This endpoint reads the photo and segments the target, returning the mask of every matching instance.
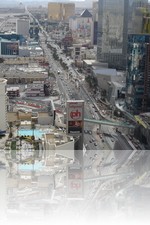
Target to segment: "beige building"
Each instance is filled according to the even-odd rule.
[[[52,21],[64,21],[69,20],[70,15],[71,16],[74,16],[75,14],[75,4],[73,3],[63,3],[51,2],[49,3],[48,4],[48,19]]]
[[[1,108],[0,113],[1,114],[0,121],[0,131],[6,131],[7,127],[7,94],[6,90],[7,80],[5,79],[1,79],[0,77],[0,104]]]
[[[4,221],[6,218],[7,202],[7,181],[6,183],[7,173],[6,168],[0,168],[0,177],[1,181],[0,194],[0,221]]]
[[[60,131],[56,131],[58,132],[56,133],[53,131],[50,133],[42,135],[44,136],[42,143],[43,141],[43,148],[45,151],[45,155],[48,160],[50,157],[58,155],[61,156],[71,159],[74,159],[74,138],[71,136],[67,136],[64,132]]]

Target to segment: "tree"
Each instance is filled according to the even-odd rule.
[[[11,138],[13,136],[12,131],[13,123],[11,122],[9,122],[9,138]]]
[[[33,132],[33,138],[34,136],[35,124],[33,121],[31,124],[31,128]]]
[[[0,58],[0,63],[3,63],[4,62],[4,58]]]
[[[16,126],[17,130],[17,137],[18,135],[19,137],[18,132],[20,126],[20,122],[17,122]]]
[[[13,164],[10,160],[8,163],[9,163],[9,177],[12,177],[13,171],[12,173],[13,169]]]

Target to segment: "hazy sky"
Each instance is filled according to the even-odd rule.
[[[0,7],[8,6],[19,5],[20,1],[21,2],[27,5],[29,4],[30,5],[33,3],[34,6],[37,2],[40,5],[44,5],[46,6],[48,2],[75,2],[77,6],[81,6],[83,9],[83,7],[86,8],[92,7],[92,4],[93,0],[6,0],[4,1],[0,0]]]

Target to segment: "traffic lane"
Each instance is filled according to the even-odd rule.
[[[84,128],[85,138],[87,135],[88,139],[87,141],[86,139],[86,144],[88,144],[88,145],[87,149],[90,150],[95,149],[93,150],[98,149],[96,150],[104,149],[104,144],[97,133],[95,132],[94,127],[91,123],[91,126],[90,123],[84,123]]]
[[[94,155],[96,154],[96,150],[91,150],[93,151],[87,151],[87,152],[84,157],[84,168],[92,171],[93,176],[94,175],[92,167],[93,167],[93,164],[95,160],[94,156],[95,157]]]
[[[84,101],[84,98],[81,98],[81,97],[77,91],[77,90],[74,85],[70,83],[65,79],[66,80],[62,82],[64,82],[64,85],[67,91],[68,91],[68,96],[69,94],[70,99],[74,99],[79,100],[83,99]]]
[[[83,91],[81,94],[80,90],[78,93],[77,90],[75,90],[76,94],[76,96],[80,96],[77,98],[84,100],[85,102],[85,107],[84,114],[85,118],[89,118],[88,119],[92,118],[91,109],[91,107],[89,107],[89,103],[86,101],[88,100],[87,96],[83,94]]]
[[[84,143],[87,147],[85,148],[88,150],[92,150],[93,149],[93,145],[92,140],[93,139],[92,135],[88,134],[84,134]],[[96,149],[95,147],[94,149]]]
[[[118,133],[116,136],[117,140],[116,144],[114,149],[119,150],[134,150],[132,148],[127,141],[122,135]]]
[[[110,126],[101,125],[101,128],[100,133],[103,134],[102,139],[103,141],[107,143],[107,145],[108,149],[112,149],[111,150],[115,148],[115,144],[117,140],[118,139],[113,139],[115,138],[111,135],[115,135],[115,133],[112,127]]]
[[[101,149],[101,147],[98,142],[92,134],[84,133],[84,144],[87,145],[86,149],[90,150],[94,149],[92,150],[97,150]]]
[[[69,100],[70,99],[68,94],[63,84],[60,79],[56,79],[57,81],[58,86],[60,91],[61,91],[61,94],[64,94],[65,99]]]
[[[87,149],[90,149],[88,150],[87,150],[85,156],[86,154],[85,158],[87,157],[91,160],[87,162],[89,163],[90,161],[90,163],[93,162],[92,164],[96,161],[94,160],[99,160],[103,155],[104,159],[106,156],[105,151],[99,150],[99,146],[94,146],[94,143],[96,143],[92,141],[93,142],[89,144]],[[88,139],[86,137],[89,137],[89,135],[86,135],[85,137],[86,141],[88,141]],[[86,160],[85,163],[86,167],[87,165],[88,167],[88,164],[86,165]],[[90,136],[90,140],[91,142],[91,137]]]
[[[99,125],[95,125],[95,127],[93,129],[92,133],[94,137],[97,142],[98,146],[97,144],[97,148],[100,150],[105,150],[103,149],[107,150],[110,150],[111,149],[107,142],[107,140],[106,140],[104,135],[102,131],[102,125],[101,128],[100,132],[99,130]],[[97,127],[99,132],[98,134],[97,132]]]
[[[70,98],[66,90],[65,85],[64,85],[62,80],[61,81],[61,77],[58,76],[58,70],[61,71],[62,77],[63,79],[64,72],[65,72],[64,70],[62,74],[63,67],[62,69],[62,67],[57,61],[53,60],[52,66],[52,70],[53,70],[55,74],[56,72],[56,77],[57,83],[59,87],[59,88],[61,91],[62,92],[65,94],[66,99],[69,99]]]
[[[133,150],[114,150],[115,156],[117,162],[118,168],[122,167],[122,166],[127,160],[131,154]]]
[[[121,143],[123,147],[124,146],[122,149],[122,150],[118,148],[117,149],[118,145],[117,145],[118,143],[116,143],[114,151],[116,159],[117,159],[118,166],[122,166],[127,160],[133,151],[133,149],[131,149],[130,145],[129,145],[122,135],[118,135],[119,147],[120,147]]]
[[[66,97],[67,99],[72,98],[72,93],[70,96],[68,92],[67,94],[67,91],[62,84],[62,83],[58,77],[58,81],[60,89],[67,95]],[[85,117],[90,118],[92,117],[91,112],[93,110],[92,103],[93,105],[93,101],[90,106],[90,109],[89,106],[87,109],[86,107],[85,113]],[[89,98],[89,97],[86,92],[81,89],[80,88],[83,100],[85,100],[86,103],[87,101]],[[75,97],[77,99],[82,99],[78,97],[78,94],[76,94]],[[90,148],[91,148],[95,147],[94,148],[97,146],[90,146]],[[68,84],[69,86],[73,86],[70,84],[70,85]],[[89,110],[89,113],[86,112]],[[53,64],[56,65],[56,64],[57,63]],[[99,147],[101,147],[100,145]],[[55,68],[56,70],[56,67]],[[58,67],[57,68],[58,70]]]

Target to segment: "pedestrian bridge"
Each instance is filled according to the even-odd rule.
[[[121,127],[133,129],[136,127],[132,125],[129,125],[131,124],[120,122],[122,123],[118,122],[110,121],[106,120],[102,120],[88,119],[84,118],[85,123],[86,122],[93,123],[101,125],[113,126],[117,127]]]
[[[121,176],[121,178],[126,177],[132,176],[135,174],[132,172],[128,172],[130,173],[119,173],[111,174],[100,176],[88,178],[84,179],[84,182],[87,182],[99,180],[103,180],[120,178]]]

